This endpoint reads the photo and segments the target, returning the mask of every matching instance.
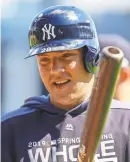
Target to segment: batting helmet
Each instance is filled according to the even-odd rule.
[[[83,56],[84,64],[86,70],[90,73],[94,73],[97,71],[97,67],[99,55],[99,42],[98,42],[96,29],[93,21],[89,15],[88,15],[80,9],[77,8],[72,6],[53,6],[41,11],[33,20],[30,27],[29,32],[29,38],[30,50],[28,54],[25,58],[32,57],[30,56],[36,55],[47,52],[67,50],[78,49],[85,46],[88,47],[85,49],[87,49]]]

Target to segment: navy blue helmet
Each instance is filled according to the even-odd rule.
[[[73,6],[53,6],[41,11],[33,20],[30,26],[29,31],[29,38],[30,50],[26,57],[24,58],[32,57],[30,56],[41,54],[48,52],[60,51],[67,50],[78,49],[82,47],[86,47],[86,49],[83,56],[84,65],[86,70],[90,73],[94,73],[97,71],[97,67],[99,58],[99,43],[98,41],[96,29],[93,21],[92,18],[83,11],[80,9]]]

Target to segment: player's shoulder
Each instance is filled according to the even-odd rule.
[[[19,108],[13,111],[7,113],[3,115],[2,116],[1,121],[2,123],[7,121],[10,120],[16,120],[20,117],[24,118],[26,116],[36,112],[36,110],[34,109],[32,109],[28,107],[22,107],[20,108]]]
[[[38,113],[36,112],[43,111],[44,111],[44,107],[48,107],[46,106],[49,105],[48,97],[42,96],[33,96],[35,97],[31,97],[25,100],[23,105],[19,108],[2,116],[2,122],[8,121],[13,122],[11,121],[15,121],[15,123],[18,121],[22,122],[27,118],[31,120],[34,120],[32,119],[36,117],[34,116]]]
[[[130,122],[130,102],[123,102],[116,100],[112,100],[110,112],[109,114],[111,118],[115,121],[115,119],[120,122],[120,121],[125,120],[127,124],[128,123]]]
[[[128,112],[129,111],[130,113],[130,102],[123,102],[113,99],[111,103],[111,106],[110,106],[112,110],[116,110],[127,111]]]

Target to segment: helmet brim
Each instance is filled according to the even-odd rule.
[[[32,56],[46,53],[51,52],[61,51],[68,50],[78,49],[84,47],[82,46],[94,47],[95,43],[95,39],[64,39],[60,40],[55,40],[51,41],[53,40],[46,42],[48,43],[44,43],[36,46],[30,49],[29,53],[24,57],[27,58]],[[96,46],[95,48],[97,48]]]

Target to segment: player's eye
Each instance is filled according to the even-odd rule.
[[[47,57],[45,57],[41,59],[40,62],[41,64],[45,64],[49,63],[50,59]]]
[[[62,55],[62,58],[68,59],[72,58],[76,56],[76,54],[68,53],[66,53]]]

